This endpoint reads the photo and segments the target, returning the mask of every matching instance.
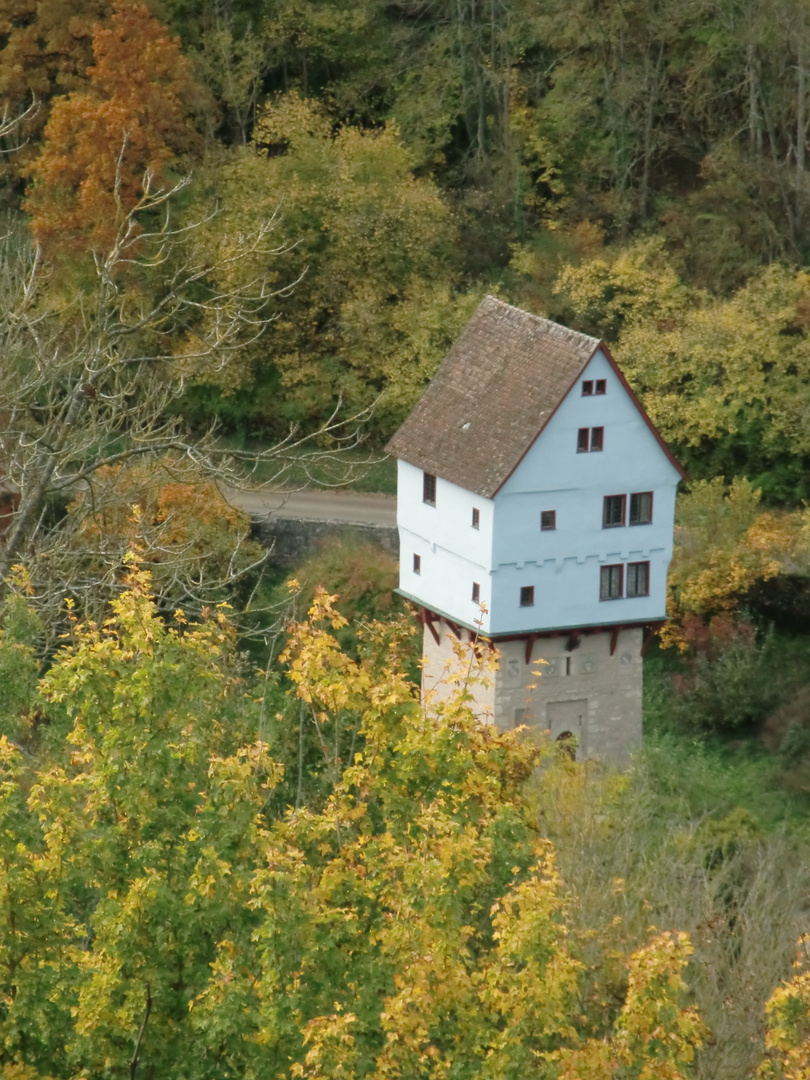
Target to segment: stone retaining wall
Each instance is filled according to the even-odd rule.
[[[361,543],[369,543],[379,547],[395,558],[399,557],[399,544],[398,531],[395,526],[379,526],[330,521],[317,521],[297,519],[285,519],[274,516],[254,520],[251,535],[265,546],[273,548],[272,562],[284,568],[295,567],[317,552],[320,546],[327,541],[335,539],[354,540]]]

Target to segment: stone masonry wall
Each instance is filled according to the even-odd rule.
[[[294,567],[316,553],[319,547],[326,541],[339,538],[377,545],[397,559],[399,552],[399,541],[397,527],[353,524],[329,521],[324,522],[299,519],[283,519],[275,516],[254,520],[251,535],[265,546],[273,549],[272,561],[283,568]]]
[[[453,681],[463,679],[465,669],[459,663],[454,649],[455,637],[445,622],[439,619],[433,624],[440,638],[438,645],[427,625],[424,629],[423,643],[422,695],[424,701],[447,699],[455,688]],[[495,711],[495,688],[497,672],[493,671],[486,676],[487,685],[478,682],[468,687],[473,697],[473,709],[480,720],[493,723]]]
[[[610,655],[611,631],[580,637],[577,649],[566,650],[567,637],[537,639],[533,644],[531,664],[525,662],[525,639],[499,643],[499,663],[490,690],[476,689],[474,694],[482,719],[493,720],[502,730],[523,724],[549,730],[553,739],[568,731],[577,738],[577,757],[602,759],[623,763],[642,740],[642,628],[621,630],[613,656]],[[423,690],[438,685],[440,695],[449,691],[440,684],[447,662],[452,662],[454,636],[444,621],[434,623],[442,641],[438,646],[427,627],[424,632]]]
[[[502,729],[523,723],[551,730],[552,739],[570,730],[578,739],[578,757],[608,759],[622,763],[642,741],[642,628],[633,628],[620,631],[614,655],[610,655],[611,632],[582,636],[576,649],[567,652],[565,636],[535,640],[532,652],[532,664],[525,665],[525,641],[516,641],[500,643],[501,661],[495,686],[495,721]]]

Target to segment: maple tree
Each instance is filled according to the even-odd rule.
[[[808,936],[804,933],[798,943],[793,976],[775,989],[765,1006],[769,1023],[765,1041],[767,1054],[757,1073],[759,1080],[805,1080],[810,1074],[810,972],[808,968]]]
[[[298,808],[266,809],[283,772],[261,732],[266,704],[240,673],[233,632],[222,609],[199,625],[165,624],[152,603],[148,575],[131,558],[127,582],[104,625],[74,621],[70,637],[30,697],[29,709],[47,714],[51,725],[35,759],[0,737],[0,885],[8,918],[0,920],[2,1066],[42,1077],[143,1069],[197,1076],[332,1076],[458,1075],[502,1077],[574,1075],[587,1061],[594,1077],[616,1067],[625,1075],[682,1077],[703,1034],[693,1011],[680,1005],[681,971],[690,951],[684,936],[659,934],[628,959],[628,997],[598,1035],[580,1033],[578,987],[582,969],[565,923],[565,900],[552,846],[533,831],[522,789],[543,749],[477,721],[469,707],[469,680],[478,676],[467,656],[450,695],[425,712],[397,663],[406,627],[369,626],[359,659],[345,657],[331,633],[342,622],[323,590],[316,596],[310,618],[293,626],[286,661],[297,694],[324,736],[324,764],[333,782]],[[339,722],[358,731],[353,755],[335,761],[333,736]]]
[[[53,255],[69,249],[100,253],[111,248],[121,227],[148,189],[162,186],[169,168],[201,147],[192,112],[205,104],[205,92],[194,80],[190,63],[181,53],[179,39],[172,38],[144,4],[116,0],[109,25],[98,25],[93,35],[94,64],[87,69],[88,84],[54,100],[44,134],[42,150],[31,166],[33,185],[26,204],[35,237]]]

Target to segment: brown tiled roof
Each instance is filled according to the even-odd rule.
[[[394,456],[487,498],[493,497],[550,418],[600,344],[596,338],[581,334],[488,296],[481,303],[407,420],[390,440],[386,449]]]

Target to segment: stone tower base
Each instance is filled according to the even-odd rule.
[[[478,715],[505,730],[523,724],[549,731],[552,739],[575,738],[577,759],[597,758],[622,763],[642,739],[642,648],[645,627],[633,626],[595,630],[561,632],[559,636],[529,636],[480,643],[497,649],[497,669],[489,675],[491,686],[470,686]],[[425,613],[423,652],[423,691],[445,698],[452,689],[445,679],[446,670],[457,666],[454,648],[459,634],[466,640],[468,631],[452,626],[438,616]]]

